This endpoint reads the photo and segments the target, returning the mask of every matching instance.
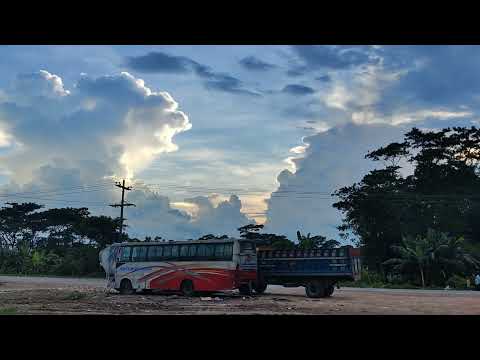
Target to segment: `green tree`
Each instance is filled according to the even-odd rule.
[[[297,231],[297,237],[298,243],[297,248],[306,250],[311,249],[321,249],[334,248],[340,245],[338,241],[331,239],[327,240],[327,238],[323,236],[319,235],[311,237],[309,232],[306,236],[302,235],[300,231]]]
[[[421,279],[422,287],[425,287],[425,272],[431,260],[430,244],[428,243],[427,239],[419,237],[415,238],[411,236],[404,237],[400,246],[395,245],[391,247],[398,253],[399,257],[390,259],[384,262],[384,265],[393,265],[395,270],[399,272],[409,271],[407,270],[412,267],[417,268]]]
[[[480,241],[480,195],[480,171],[479,167],[480,155],[480,130],[474,127],[469,128],[455,127],[434,131],[424,131],[414,128],[405,134],[403,142],[389,144],[366,154],[366,158],[376,162],[383,162],[386,168],[370,171],[360,182],[337,190],[335,194],[340,200],[333,205],[343,213],[343,223],[338,229],[357,235],[367,266],[383,271],[382,263],[395,255],[392,246],[401,246],[403,234],[425,234],[429,228],[448,233],[457,238],[463,236],[467,244]],[[402,164],[408,163],[413,166],[413,174],[406,176],[402,175]]]

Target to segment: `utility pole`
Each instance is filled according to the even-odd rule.
[[[121,242],[123,231],[123,227],[124,227],[123,223],[125,219],[123,215],[124,213],[124,207],[132,206],[136,206],[135,204],[129,203],[125,203],[125,190],[129,191],[133,189],[130,187],[126,187],[125,184],[125,179],[123,179],[122,183],[118,182],[114,185],[122,189],[122,194],[121,203],[119,204],[112,204],[109,206],[114,207],[120,207],[121,209],[120,220],[120,224],[119,239]]]

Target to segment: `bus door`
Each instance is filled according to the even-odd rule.
[[[116,275],[117,281],[121,281],[124,278],[128,278],[132,283],[133,289],[141,289],[145,288],[146,281],[138,281],[143,277],[150,272],[146,258],[148,246],[123,246],[116,263]]]
[[[248,241],[240,241],[239,244],[240,251],[239,254],[239,270],[256,270],[257,266],[257,261],[255,243]]]

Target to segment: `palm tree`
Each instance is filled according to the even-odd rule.
[[[425,286],[425,271],[430,264],[432,258],[431,245],[427,238],[418,237],[414,239],[411,235],[403,237],[401,246],[392,246],[392,249],[398,253],[399,257],[390,259],[382,263],[385,265],[393,265],[395,270],[399,272],[404,272],[408,267],[413,265],[418,269],[421,279],[423,289]]]
[[[425,274],[428,270],[435,269],[439,270],[445,279],[454,273],[463,272],[466,266],[476,268],[480,268],[480,262],[465,250],[464,241],[463,237],[452,237],[447,234],[429,228],[424,237],[420,236],[415,237],[411,236],[403,237],[401,246],[393,246],[392,249],[398,253],[399,257],[390,259],[382,263],[385,265],[394,265],[394,270],[403,272],[410,266],[415,266],[419,271],[422,282],[422,287],[425,287]]]

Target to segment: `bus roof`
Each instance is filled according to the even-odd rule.
[[[178,240],[168,241],[146,242],[142,241],[136,242],[131,242],[115,243],[111,245],[117,246],[134,245],[158,245],[181,244],[187,244],[194,243],[192,244],[207,243],[228,243],[236,241],[252,241],[247,239],[225,238],[227,239],[221,239],[199,240]]]

